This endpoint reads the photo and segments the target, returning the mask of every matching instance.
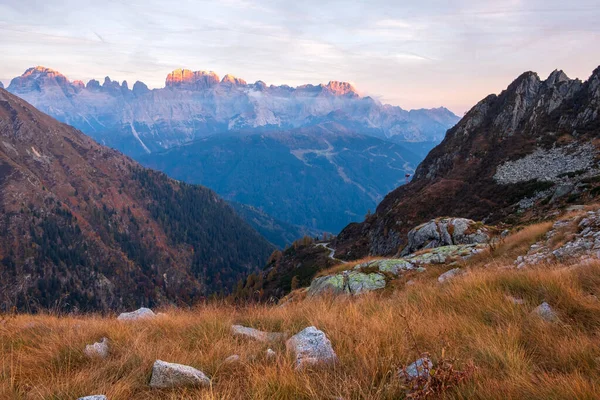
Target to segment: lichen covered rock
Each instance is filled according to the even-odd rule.
[[[90,345],[86,345],[84,352],[85,355],[90,358],[98,357],[99,358],[106,358],[109,353],[108,342],[108,338],[102,338],[101,341]]]
[[[275,332],[266,332],[262,331],[252,328],[246,327],[239,325],[232,325],[231,330],[232,334],[235,336],[241,337],[267,343],[276,341],[283,340],[285,336],[283,333]]]
[[[201,371],[189,366],[161,361],[162,360],[158,360],[154,363],[150,385],[153,388],[169,388],[195,386],[210,386],[210,379]]]
[[[327,293],[338,295],[342,294],[357,295],[386,287],[386,281],[384,275],[377,273],[364,273],[356,271],[344,271],[343,273],[316,278],[312,282],[308,290],[308,296],[321,295]]]
[[[286,343],[286,350],[295,356],[295,361],[296,369],[302,369],[308,366],[323,364],[334,364],[337,360],[337,356],[334,351],[330,342],[325,333],[311,325],[289,339]]]

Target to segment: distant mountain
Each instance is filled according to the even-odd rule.
[[[146,169],[116,151],[99,145],[80,132],[51,118],[16,96],[0,88],[0,310],[16,309],[33,311],[49,308],[57,310],[98,310],[131,308],[162,303],[188,304],[212,293],[228,290],[242,276],[264,264],[274,247],[254,230],[211,190],[173,180],[161,173]]]
[[[42,66],[29,69],[10,83],[8,90],[26,100],[42,111],[81,130],[99,142],[119,150],[131,156],[160,151],[217,133],[245,131],[252,129],[254,133],[293,129],[325,122],[333,122],[359,133],[411,142],[440,141],[446,130],[460,119],[445,108],[406,111],[398,107],[382,104],[373,98],[360,96],[353,86],[344,82],[331,81],[326,85],[304,85],[296,87],[267,85],[261,81],[251,84],[227,74],[222,80],[214,72],[182,70],[175,70],[167,76],[164,88],[151,90],[142,82],[136,82],[131,89],[127,82],[118,83],[106,77],[103,84],[93,79],[86,84],[80,81],[70,81],[58,72]]]
[[[311,229],[301,226],[290,224],[276,219],[267,214],[263,211],[255,207],[248,205],[234,202],[229,203],[236,212],[241,217],[247,222],[264,237],[279,248],[282,249],[290,245],[296,240],[303,238],[304,236],[315,237],[322,237],[324,232],[315,229]]]
[[[146,166],[160,170],[177,179],[210,187],[226,199],[253,206],[279,220],[296,225],[332,232],[337,232],[350,222],[362,220],[369,209],[373,211],[380,200],[390,191],[405,181],[405,174],[412,174],[421,157],[415,155],[399,144],[392,143],[370,136],[357,134],[334,122],[325,122],[313,126],[262,134],[215,135],[160,153],[154,153],[138,157],[139,161]]]
[[[352,259],[369,255],[394,255],[407,244],[406,232],[414,226],[439,216],[453,216],[466,217],[490,223],[512,224],[548,218],[567,205],[597,203],[600,190],[600,66],[586,82],[569,78],[561,71],[555,71],[544,81],[532,72],[524,73],[498,95],[490,95],[473,107],[455,127],[449,130],[443,142],[433,150],[418,167],[412,182],[393,191],[380,203],[375,213],[360,224],[351,224],[341,232],[335,243],[336,257]]]

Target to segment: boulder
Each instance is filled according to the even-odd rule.
[[[295,361],[296,369],[302,369],[308,366],[322,364],[334,364],[337,360],[337,356],[333,349],[330,341],[324,333],[313,326],[310,326],[290,338],[286,343],[286,350],[295,356]]]
[[[464,273],[462,269],[460,268],[454,268],[444,273],[438,277],[438,282],[440,283],[444,283]]]
[[[401,255],[405,256],[422,249],[434,248],[443,246],[467,244],[487,243],[490,239],[488,231],[482,224],[469,219],[461,218],[439,218],[420,225],[413,229],[408,233],[408,245],[402,250]]]
[[[201,371],[189,366],[161,361],[162,360],[156,360],[153,366],[152,374],[150,384],[151,388],[168,388],[194,386],[210,386],[210,379]]]
[[[431,360],[427,357],[424,357],[417,360],[405,368],[400,370],[400,374],[404,379],[408,381],[412,381],[421,378],[428,378],[430,372],[433,367]]]
[[[125,321],[131,321],[149,319],[156,317],[156,314],[151,310],[143,307],[131,312],[121,313],[117,318],[118,320]]]
[[[95,357],[102,358],[107,358],[109,351],[108,342],[108,338],[102,338],[102,340],[93,344],[85,346],[84,353],[87,357],[93,358]]]
[[[316,278],[312,281],[308,291],[309,296],[321,295],[327,293],[338,295],[342,294],[357,295],[384,288],[386,284],[385,276],[380,273],[366,273],[355,271],[344,271],[343,273]]]
[[[417,266],[436,264],[447,264],[458,261],[465,260],[483,251],[488,248],[488,245],[482,244],[474,244],[470,245],[453,245],[438,247],[431,249],[424,250],[421,252],[407,256],[405,260]],[[415,269],[419,272],[419,267]]]
[[[76,400],[107,400],[107,397],[104,395],[91,395],[89,396],[81,397]]]
[[[554,322],[558,321],[558,316],[552,308],[547,302],[544,302],[533,310],[532,314],[540,318],[545,321],[550,322]]]
[[[381,260],[375,260],[360,264],[354,267],[354,270],[361,271],[368,269],[370,270],[375,269],[383,273],[387,273],[391,274],[395,276],[399,276],[403,272],[409,271],[417,269],[415,265],[404,259],[383,259]]]
[[[262,331],[252,328],[246,327],[239,325],[232,325],[231,330],[233,335],[239,337],[248,338],[262,342],[274,342],[282,340],[286,337],[283,333],[273,332],[266,332]]]

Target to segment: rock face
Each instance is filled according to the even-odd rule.
[[[541,304],[533,310],[532,314],[548,322],[554,322],[558,321],[558,316],[556,313],[552,308],[547,302],[544,302]]]
[[[102,340],[91,345],[86,345],[84,352],[85,355],[91,358],[97,357],[104,358],[108,357],[109,351],[108,342],[108,338],[102,338]]]
[[[193,386],[210,386],[210,379],[201,371],[189,366],[161,361],[162,360],[157,360],[154,364],[150,384],[151,388],[169,388]]]
[[[402,250],[402,255],[408,255],[418,250],[453,245],[470,244],[487,243],[490,239],[487,229],[481,224],[469,219],[461,218],[441,218],[432,220],[413,229],[408,233],[408,245]]]
[[[379,273],[370,273],[366,274],[361,272],[353,271],[344,271],[343,273],[329,276],[320,277],[313,280],[308,290],[308,296],[314,296],[329,293],[337,295],[341,294],[358,295],[375,290],[384,288],[386,284],[385,277]]]
[[[143,307],[139,309],[131,312],[121,313],[117,318],[118,320],[125,321],[131,321],[149,319],[155,318],[156,314],[151,310]]]
[[[331,364],[337,362],[337,357],[333,349],[330,341],[324,333],[313,326],[306,328],[289,339],[286,343],[286,349],[295,356],[297,369],[302,369],[311,366],[321,364]]]
[[[262,342],[274,342],[278,341],[283,340],[285,336],[283,333],[273,332],[266,332],[262,331],[252,328],[246,327],[239,325],[232,325],[231,330],[233,335],[235,336],[252,339]]]
[[[349,83],[333,81],[325,85],[304,85],[297,87],[267,85],[263,82],[248,84],[242,79],[227,75],[221,81],[215,72],[178,69],[168,74],[164,88],[149,91],[145,85],[136,83],[131,91],[127,85],[112,81],[107,77],[102,85],[94,79],[83,88],[79,83],[72,83],[64,75],[45,67],[29,68],[22,76],[13,79],[8,89],[31,103],[42,111],[83,131],[99,141],[133,156],[149,152],[159,151],[216,133],[254,129],[289,129],[309,126],[318,121],[329,120],[383,137],[392,137],[409,141],[440,141],[446,130],[459,119],[447,109],[439,109],[406,111],[400,108],[382,104],[370,97],[361,97]]]
[[[339,234],[334,245],[337,257],[343,259],[356,259],[369,255],[391,256],[408,245],[407,233],[415,226],[442,215],[456,215],[490,224],[502,222],[519,223],[543,218],[550,212],[571,202],[593,202],[597,194],[599,169],[597,137],[600,126],[600,68],[597,68],[586,82],[568,78],[562,71],[556,71],[543,81],[533,72],[524,73],[498,95],[490,95],[473,107],[456,126],[448,131],[443,142],[431,151],[417,169],[411,182],[388,194],[374,213],[362,223],[349,225]]]

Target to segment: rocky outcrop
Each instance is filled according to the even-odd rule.
[[[468,259],[473,256],[489,248],[489,245],[479,244],[473,244],[471,245],[459,245],[445,246],[424,250],[415,254],[410,255],[405,258],[407,261],[417,266],[424,266],[432,264],[450,264]]]
[[[93,358],[97,357],[100,358],[104,358],[108,357],[109,351],[108,342],[108,338],[102,338],[101,341],[90,345],[86,345],[84,350],[84,354],[88,357]]]
[[[418,250],[452,245],[469,244],[486,243],[490,240],[490,236],[486,227],[482,224],[469,219],[461,218],[441,218],[432,220],[413,229],[408,234],[408,245],[402,250],[402,255],[407,255],[413,253]]]
[[[219,77],[213,71],[193,71],[186,69],[177,69],[168,74],[164,85],[168,88],[179,88],[193,90],[205,90],[216,85],[220,82]]]
[[[131,312],[121,313],[117,318],[118,320],[123,321],[134,321],[150,319],[155,318],[156,314],[151,310],[143,307],[139,309]]]
[[[306,328],[297,334],[291,337],[286,343],[286,348],[288,352],[294,355],[295,361],[296,369],[303,369],[307,367],[322,364],[334,364],[337,360],[337,356],[333,349],[330,341],[324,333],[313,326]]]
[[[284,339],[285,337],[284,333],[272,332],[266,332],[262,331],[252,328],[246,327],[239,325],[232,325],[231,330],[232,334],[239,337],[256,340],[257,341],[268,343],[279,341]]]
[[[570,263],[596,259],[600,259],[600,209],[593,211],[589,211],[582,214],[560,219],[554,223],[551,230],[547,232],[543,240],[539,241],[532,245],[526,254],[517,258],[514,264],[519,268],[524,268],[532,265],[557,262],[564,263]]]
[[[336,295],[342,294],[357,295],[384,288],[386,285],[386,281],[384,275],[377,273],[365,273],[354,271],[344,271],[343,273],[315,278],[308,289],[308,296],[322,295],[326,293],[330,293]]]
[[[202,386],[210,386],[210,379],[201,371],[189,366],[161,361],[162,360],[157,360],[154,364],[150,383],[150,387],[155,388],[172,388],[179,387]]]

